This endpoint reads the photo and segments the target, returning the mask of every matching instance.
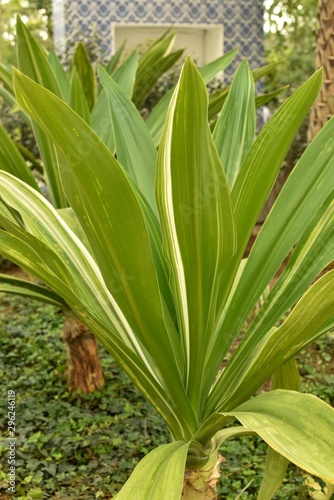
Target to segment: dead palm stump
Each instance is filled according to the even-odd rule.
[[[96,339],[86,326],[75,316],[66,316],[65,322],[63,327],[62,336],[66,343],[67,355],[67,385],[74,391],[82,390],[85,393],[90,393],[102,388],[104,384],[104,380],[98,353],[98,345]]]

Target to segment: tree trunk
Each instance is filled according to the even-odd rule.
[[[67,385],[74,391],[80,390],[86,393],[90,393],[103,387],[104,383],[103,375],[98,354],[98,345],[96,339],[86,326],[75,316],[66,316],[62,336],[66,343],[67,351]]]
[[[216,454],[213,458],[215,461],[213,466],[211,460],[204,468],[193,470],[186,470],[185,475],[185,480],[181,500],[216,500],[217,496],[216,487],[221,474],[220,469],[220,465],[225,459],[219,454],[218,460]]]
[[[334,114],[334,0],[319,0],[318,5],[318,26],[316,50],[316,68],[323,66],[324,70],[324,82],[318,99],[311,110],[309,133],[309,140],[312,140],[319,131]]]

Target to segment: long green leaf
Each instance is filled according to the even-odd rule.
[[[52,48],[48,55],[48,59],[61,89],[62,94],[65,101],[68,102],[70,90],[70,81],[68,73],[65,70],[63,66],[55,52]]]
[[[7,90],[11,93],[13,93],[12,71],[11,67],[3,63],[0,63],[0,79],[3,83],[6,89]]]
[[[163,232],[165,251],[171,265],[172,285],[177,302],[178,323],[182,333],[183,345],[186,356],[188,393],[194,407],[199,413],[202,371],[206,350],[215,322],[215,305],[220,283],[220,272],[234,252],[234,223],[227,182],[207,123],[207,94],[204,82],[189,58],[185,64],[169,110],[158,156],[157,187],[157,201]]]
[[[46,288],[30,281],[25,280],[14,277],[7,274],[0,273],[0,292],[5,293],[9,293],[24,296],[28,298],[53,305],[62,308],[66,308],[67,306],[66,302],[57,294]]]
[[[167,329],[163,319],[167,311],[163,307],[153,262],[152,251],[145,220],[137,198],[127,177],[122,168],[107,148],[89,126],[64,103],[51,93],[37,85],[22,74],[15,72],[15,85],[18,101],[49,134],[61,153],[59,162],[66,194],[86,234],[107,286],[116,299],[118,305],[125,315],[138,340],[143,344],[156,362],[171,393],[183,408],[190,428],[194,426],[193,413],[185,395],[180,364],[181,356],[178,336],[169,321]],[[129,243],[130,234],[132,242],[131,247]]]
[[[86,97],[84,93],[78,73],[75,66],[72,70],[70,85],[70,91],[68,103],[85,122],[90,125],[91,121],[89,109]]]
[[[180,500],[183,486],[185,465],[189,444],[182,441],[178,441],[169,444],[160,446],[148,454],[137,466],[129,479],[115,498],[119,500],[155,500],[158,498],[162,500]]]
[[[91,111],[94,105],[96,98],[97,90],[96,77],[95,79],[94,69],[89,60],[88,54],[86,48],[80,41],[76,48],[73,58],[73,65],[76,69],[80,80],[87,103],[88,109]]]
[[[169,34],[169,30],[146,49],[139,59],[135,85],[133,93],[133,101],[137,107],[149,92],[160,76],[172,66],[180,57],[183,51],[181,50],[170,54],[176,35],[175,33]]]
[[[289,462],[286,458],[269,446],[267,452],[265,469],[258,496],[258,500],[270,500],[279,489],[284,479]],[[295,358],[291,358],[272,375],[271,390],[279,389],[283,389],[299,391],[300,387],[300,378]]]
[[[250,326],[247,333],[247,338],[253,337],[260,339],[302,295],[326,266],[330,264],[334,259],[334,207],[333,194],[331,193],[326,201],[311,220],[308,226],[279,278],[276,282],[263,304],[259,312]]]
[[[332,440],[328,438],[332,435],[332,431],[334,424],[334,409],[324,402],[312,395],[299,393],[294,391],[278,390],[257,396],[230,412],[245,426],[252,429],[277,452],[299,467],[331,484],[334,484],[334,472],[333,468],[334,458],[334,450]]]
[[[157,147],[159,145],[162,132],[169,104],[171,100],[175,87],[174,87],[164,95],[152,111],[146,122],[154,142]],[[234,49],[204,66],[199,70],[206,84],[210,82],[214,77],[218,73],[227,67],[235,57],[237,53],[237,49]]]
[[[238,244],[240,248],[239,253],[243,252],[257,218],[260,213],[273,185],[282,162],[300,125],[319,92],[322,82],[322,72],[320,69],[282,105],[262,130],[249,152],[243,164],[232,191],[232,198],[234,203],[238,229]],[[257,188],[261,184],[261,191]]]
[[[113,127],[116,150],[118,160],[138,187],[154,211],[156,211],[154,192],[156,163],[157,154],[156,149],[146,126],[137,109],[119,85],[100,67],[99,70],[99,76],[108,98]]]
[[[7,231],[12,231],[16,237],[6,232],[0,235],[0,243],[1,253],[23,267],[46,283],[64,298],[76,315],[92,329],[111,352],[126,371],[136,382],[157,408],[171,425],[171,429],[175,436],[183,436],[183,427],[180,423],[180,419],[168,397],[155,377],[150,373],[153,362],[149,365],[132,351],[130,352],[128,336],[122,325],[126,326],[124,319],[117,311],[113,311],[111,297],[107,294],[105,285],[95,264],[75,238],[58,217],[51,207],[43,199],[37,198],[23,185],[12,179],[7,195],[12,201],[17,209],[21,206],[24,213],[25,223],[29,222],[30,228],[42,238],[52,248],[48,247],[38,239],[10,223],[7,214],[2,222]],[[9,179],[5,177],[2,181],[2,189],[7,184]],[[57,249],[58,255],[53,252]]]
[[[208,115],[210,121],[216,118],[216,117],[220,112],[227,97],[230,86],[216,92],[210,96],[209,104]],[[253,78],[255,82],[261,78],[267,75],[278,63],[272,63],[252,71]],[[264,100],[266,103],[268,99],[263,99],[267,96],[260,96],[256,100],[257,106],[262,105]],[[284,89],[280,89],[276,92],[279,93]],[[274,92],[272,98],[277,94]]]
[[[331,194],[334,189],[334,180],[331,174],[334,166],[332,151],[334,147],[334,119],[327,124],[305,152],[285,184],[258,237],[248,258],[247,264],[235,294],[235,299],[228,311],[223,328],[234,334],[238,332],[249,313],[289,252],[309,225],[309,229],[301,243],[301,248],[293,259],[292,263],[298,258],[296,265],[288,269],[286,273],[291,270],[290,276],[284,276],[280,282],[284,288],[279,294],[277,285],[267,304],[273,300],[275,295],[284,297],[282,305],[286,303],[286,308],[279,306],[274,321],[278,319],[299,297],[316,276],[332,259],[330,251],[330,240],[328,246],[329,252],[322,248],[320,259],[314,260],[323,245],[323,241],[331,237],[333,206],[331,202]],[[309,224],[316,212],[321,222]],[[304,277],[298,278],[299,273],[305,271]],[[292,279],[298,281],[297,286],[293,285]],[[325,211],[324,219],[321,220],[323,211]],[[307,262],[302,264],[305,257]]]
[[[21,179],[35,189],[39,191],[39,189],[34,177],[26,163],[19,152],[14,142],[10,138],[2,127],[0,125],[0,169],[11,173]]]
[[[334,473],[332,465],[334,458],[334,450],[331,439],[334,422],[334,409],[326,403],[312,395],[281,389],[262,394],[227,412],[213,413],[193,437],[202,443],[209,444],[212,436],[229,423],[235,416],[245,428],[256,433],[274,450],[288,460],[310,473],[322,478],[326,482],[334,485]]]
[[[110,115],[108,97],[100,81],[101,89],[98,98],[91,113],[92,127],[113,154],[115,151],[115,144],[112,123],[112,118]],[[132,95],[137,67],[137,56],[136,52],[132,52],[130,55],[119,67],[112,75],[112,79],[118,84],[130,98]]]
[[[301,123],[317,95],[322,82],[322,73],[320,69],[283,104],[264,127],[256,139],[244,161],[232,191],[232,200],[236,220],[237,236],[237,251],[223,275],[222,279],[224,284],[221,289],[217,307],[223,309],[254,226],[273,185],[284,157]],[[208,357],[206,367],[207,392],[209,390],[219,368],[221,362],[239,331],[238,326],[242,325],[242,313],[239,309],[235,311],[235,303],[232,301],[222,326],[218,323],[217,335],[212,350],[212,354]],[[269,277],[257,298],[261,295],[270,278]],[[263,261],[256,261],[263,271]],[[217,359],[216,352],[221,353],[222,359]],[[242,277],[237,288],[244,285]],[[271,252],[275,248],[271,241]],[[246,307],[239,301],[240,308]],[[252,304],[250,310],[255,306],[256,300]],[[246,299],[248,305],[248,290]],[[250,266],[249,259],[246,267]],[[261,277],[266,273],[261,272]]]
[[[59,97],[63,98],[63,96],[58,82],[47,57],[46,53],[31,34],[18,15],[16,24],[17,44],[17,54],[18,68],[25,74],[52,92]]]
[[[247,341],[241,344],[235,352],[208,399],[208,408],[212,409],[218,405],[224,410],[232,408],[248,399],[273,372],[334,324],[334,271],[330,271],[315,283],[303,296],[284,323],[278,328],[274,328],[270,331],[250,349]]]
[[[236,72],[227,98],[217,122],[213,136],[218,152],[224,168],[230,189],[232,188],[243,161],[255,139],[255,132],[256,118],[254,96],[254,81],[251,73],[249,69],[247,61],[243,61]]]
[[[18,44],[17,42],[18,66],[20,70],[35,81],[49,90],[62,99],[63,97],[61,90],[55,75],[44,51],[27,29],[18,16],[16,25]],[[67,203],[60,181],[55,153],[53,145],[37,125],[33,125],[34,133],[43,162],[45,170],[45,174],[50,197],[53,203],[57,208],[66,207]]]

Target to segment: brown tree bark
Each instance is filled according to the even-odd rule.
[[[211,462],[206,466],[200,469],[192,470],[186,470],[185,475],[185,480],[181,500],[217,500],[217,495],[216,488],[221,474],[220,465],[225,460],[219,453],[218,457],[213,457],[215,461],[213,466]]]
[[[334,0],[319,0],[318,5],[318,27],[316,49],[316,68],[324,67],[324,82],[319,97],[311,110],[309,132],[309,140],[312,140],[319,131],[334,114]]]
[[[98,353],[98,345],[96,339],[86,326],[75,316],[66,316],[62,336],[66,343],[67,353],[67,385],[74,391],[82,390],[85,393],[90,393],[103,387],[104,380]]]

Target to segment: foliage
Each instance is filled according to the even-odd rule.
[[[270,73],[266,78],[266,89],[269,91],[286,84],[290,84],[290,94],[308,77],[313,73],[315,66],[315,51],[317,20],[317,0],[304,0],[300,1],[290,0],[268,0],[264,3],[265,9],[265,57],[267,63],[280,60],[281,64]]]
[[[34,494],[36,499],[41,498],[83,498],[87,500],[111,497],[125,481],[140,458],[150,450],[168,440],[168,431],[164,423],[106,351],[101,349],[101,358],[107,383],[102,391],[89,395],[82,395],[75,397],[69,393],[65,383],[66,360],[60,337],[63,318],[53,307],[34,303],[27,299],[2,295],[0,301],[0,360],[3,394],[9,389],[15,390],[19,406],[17,427],[20,455],[17,462],[18,484],[18,500],[27,500]],[[264,468],[265,446],[258,438],[252,436],[227,441],[221,451],[226,459],[218,491],[218,499],[234,500],[241,491],[252,480],[244,495],[251,500],[255,500]],[[329,338],[323,336],[298,356],[301,373],[305,373],[304,388],[320,397],[326,396],[329,402],[334,403],[334,387],[330,371],[334,357],[333,344]],[[277,499],[296,498],[308,498],[302,476],[295,467],[291,466]],[[1,460],[0,477],[0,496],[6,487],[3,477],[6,473],[5,460]],[[3,408],[0,424],[1,431],[6,435],[5,409]],[[1,405],[6,404],[4,395],[1,399]]]
[[[105,92],[97,83],[94,68],[89,60],[87,50],[81,42],[77,45],[70,68],[64,68],[53,51],[47,55],[18,16],[17,23],[17,43],[18,65],[19,69],[69,103],[74,110],[87,121],[104,140],[113,152],[115,147]],[[119,62],[124,46],[120,49],[106,65],[107,71],[113,75],[114,80],[127,89],[129,96],[139,105],[162,74],[177,62],[183,51],[169,52],[176,34],[166,32],[163,36],[153,42],[143,53],[138,60],[137,52],[132,52],[120,66]],[[60,181],[55,153],[52,145],[43,132],[31,122],[29,118],[24,112],[20,111],[20,116],[33,130],[43,165],[46,183],[50,199],[57,208],[64,208],[68,206]],[[8,66],[2,65],[0,75],[6,88],[1,91],[2,96],[12,105],[15,101],[11,79],[11,71]],[[220,58],[214,63],[209,65],[208,82],[212,79],[216,73],[226,66],[234,58],[235,50],[225,57]],[[14,164],[9,171],[13,173],[13,168],[21,179],[25,177],[24,171],[20,176]],[[8,166],[1,164],[1,168],[8,170]]]
[[[7,0],[1,8],[0,29],[0,61],[10,65],[16,63],[15,56],[15,46],[16,42],[15,29],[15,19],[18,14],[27,22],[27,26],[37,39],[42,42],[45,47],[50,49],[52,45],[52,37],[53,33],[52,26],[52,0],[31,0],[27,1],[21,0]]]

